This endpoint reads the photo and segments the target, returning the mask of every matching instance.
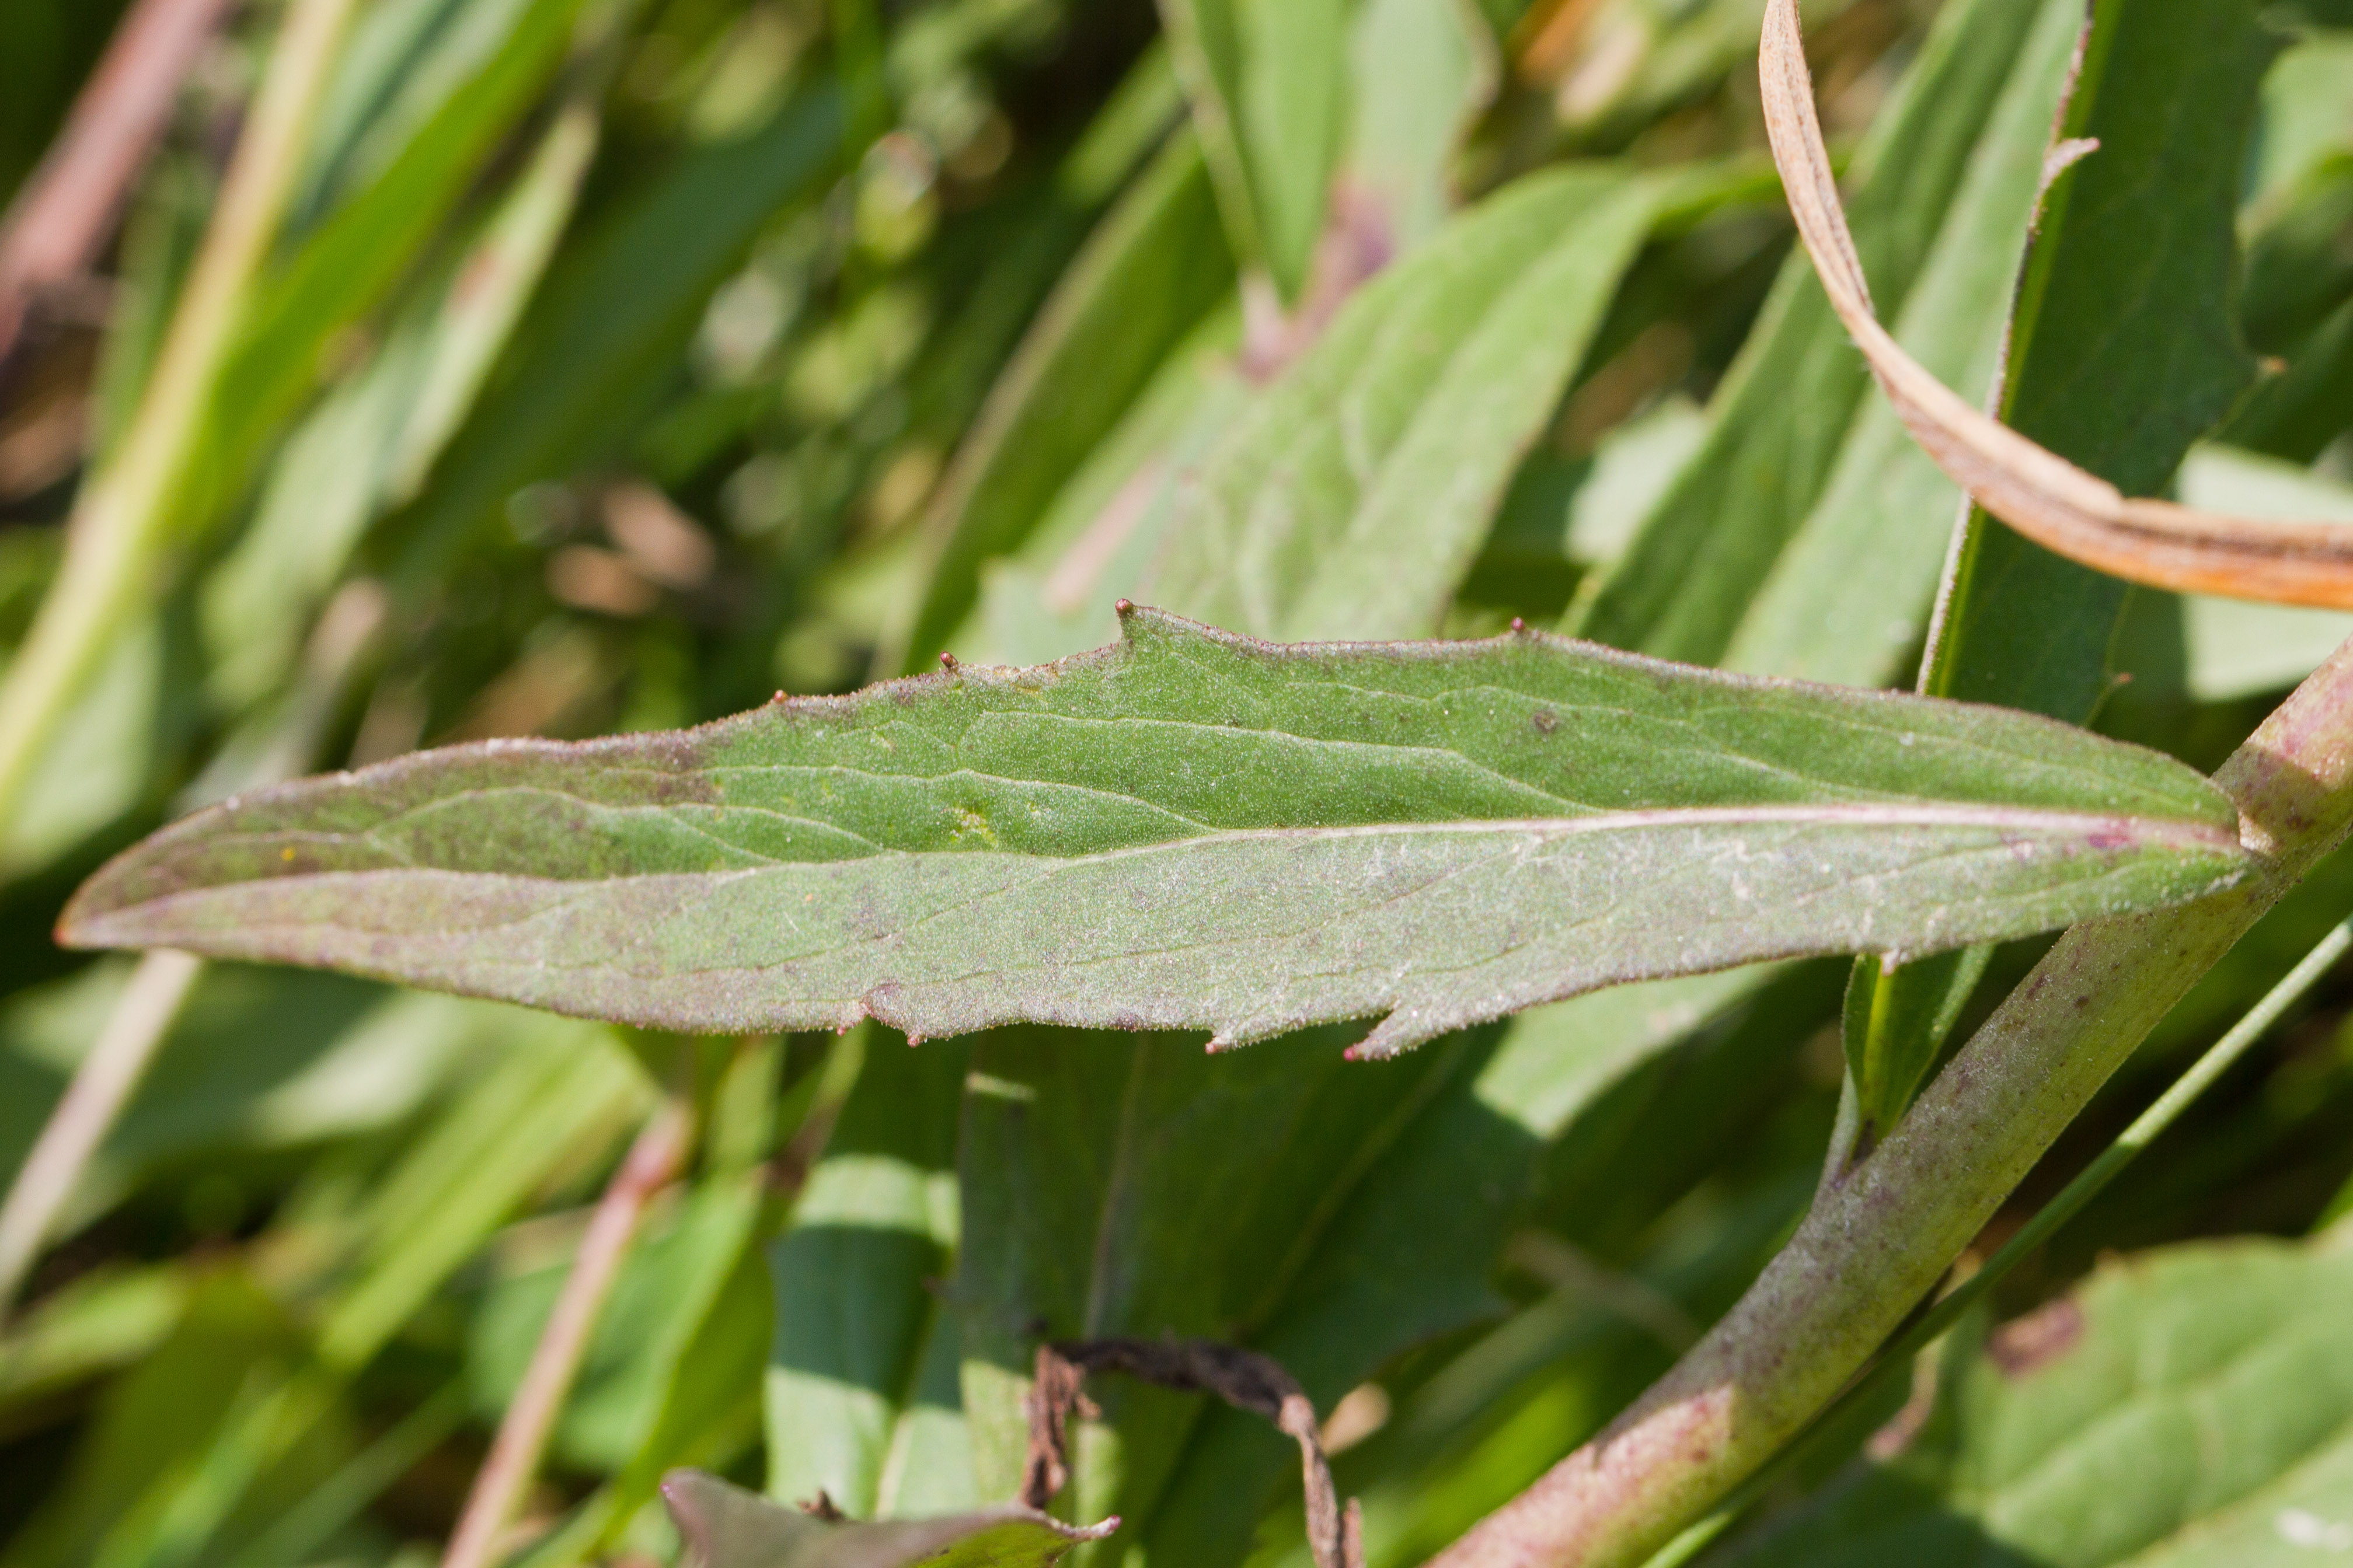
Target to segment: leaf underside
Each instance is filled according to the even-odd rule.
[[[59,929],[71,946],[173,946],[216,956],[312,964],[658,1026],[716,1032],[847,1026],[871,1016],[921,1037],[1027,1020],[1097,1026],[1208,1028],[1234,1044],[1336,1019],[1381,1017],[1362,1052],[1384,1055],[1457,1027],[1604,985],[1813,952],[1929,952],[2201,896],[2242,869],[2230,805],[2197,774],[2168,759],[2029,716],[1910,697],[1722,676],[1527,632],[1477,643],[1267,645],[1137,609],[1116,645],[1033,669],[959,668],[838,698],[789,700],[693,731],[568,744],[505,742],[449,749],[245,796],[191,816],[116,859],[78,894]]]

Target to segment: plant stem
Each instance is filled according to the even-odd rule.
[[[170,949],[145,953],[101,1031],[34,1144],[0,1207],[0,1320],[5,1318],[54,1223],[145,1069],[203,964],[202,959]]]
[[[1976,1272],[1941,1299],[1889,1348],[1883,1360],[1905,1361],[1935,1341],[2001,1278],[2085,1206],[2242,1058],[2353,945],[2353,918],[2337,927],[2063,1191],[2041,1209]]]
[[[140,0],[124,16],[48,152],[11,204],[0,229],[0,362],[5,362],[41,290],[69,282],[90,267],[147,154],[169,121],[181,83],[226,9],[228,0]]]
[[[1810,1424],[1804,1437],[1836,1427],[1841,1415],[1869,1396],[1890,1372],[1905,1367],[1956,1323],[1981,1297],[2097,1195],[2275,1025],[2280,1017],[2353,947],[2353,917],[2334,929],[2102,1152],[1981,1266],[1913,1321],[1837,1399]],[[1749,1478],[1732,1499],[1651,1559],[1644,1568],[1677,1568],[1723,1531],[1808,1443],[1802,1440],[1787,1445],[1773,1461]]]
[[[640,1132],[600,1199],[522,1381],[479,1472],[442,1561],[442,1568],[491,1568],[500,1536],[539,1465],[557,1415],[649,1199],[676,1175],[685,1158],[691,1128],[691,1111],[684,1100],[666,1099]]]
[[[1616,1422],[1440,1554],[1442,1568],[1515,1568],[1567,1563],[1591,1568],[1640,1563],[1771,1458],[1826,1407],[1926,1293],[2084,1105],[2179,998],[2353,825],[2353,643],[2348,643],[2299,688],[2215,775],[2242,812],[2242,838],[2258,868],[2241,886],[2199,902],[2146,915],[2086,923],[2067,932],[1881,1143],[1843,1180],[1825,1187],[1796,1236],[1710,1334]]]
[[[170,537],[174,503],[197,451],[216,377],[234,340],[247,293],[275,237],[353,0],[291,0],[212,218],[135,416],[114,460],[84,485],[69,522],[63,563],[24,642],[0,681],[0,826],[12,819],[34,763],[126,616],[153,592]]]

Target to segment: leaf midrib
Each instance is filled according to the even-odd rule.
[[[1316,843],[1375,837],[1540,835],[1548,840],[1668,828],[1729,826],[1978,827],[2094,837],[2109,833],[2133,845],[2227,849],[2240,847],[2236,835],[2200,823],[2116,814],[1978,805],[1877,802],[1593,810],[1566,816],[1456,819],[1291,827],[1225,829],[1066,856],[986,847],[877,848],[871,853],[823,860],[782,858],[713,840],[761,864],[693,870],[670,868],[578,877],[556,877],[422,865],[404,854],[402,866],[307,871],[237,885],[321,878],[429,875],[555,884],[599,884],[661,878],[734,879],[780,868],[836,865],[877,858],[911,859],[944,855],[987,856],[1071,868],[1113,863],[1123,859],[1255,841]],[[259,833],[245,837],[254,843],[280,843],[298,837],[313,843],[375,842],[382,826],[354,835]],[[438,809],[456,796],[427,804]]]

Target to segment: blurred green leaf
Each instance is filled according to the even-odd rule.
[[[1466,132],[1497,90],[1500,68],[1493,34],[1467,0],[1366,0],[1349,22],[1349,127],[1338,172],[1345,221],[1365,222],[1356,204],[1369,204],[1381,246],[1409,251],[1438,229],[1454,203],[1453,163]]]
[[[331,1471],[351,1447],[348,1422],[332,1418],[321,1424],[316,1405],[288,1397],[301,1362],[301,1339],[276,1305],[242,1276],[225,1270],[197,1282],[171,1336],[128,1377],[111,1387],[80,1442],[69,1477],[0,1556],[8,1568],[186,1561],[195,1548],[225,1531],[231,1540],[251,1531]]]
[[[959,1156],[966,1209],[955,1294],[964,1331],[964,1391],[979,1495],[1001,1495],[1018,1483],[1028,1427],[1019,1401],[1039,1338],[1222,1334],[1251,1325],[1282,1298],[1340,1199],[1382,1156],[1421,1098],[1461,1067],[1468,1043],[1453,1040],[1409,1061],[1360,1071],[1343,1062],[1335,1032],[1297,1033],[1232,1059],[1204,1054],[1197,1037],[1151,1034],[1131,1039],[1015,1028],[976,1039]],[[1202,1403],[1198,1397],[1120,1382],[1094,1391],[1104,1415],[1081,1436],[1074,1505],[1080,1516],[1148,1521]]]
[[[2259,383],[2218,435],[2221,439],[2249,449],[2302,462],[2314,460],[2353,423],[2347,410],[2353,405],[2353,298],[2343,302],[2294,350],[2284,371]]]
[[[2236,879],[2244,864],[2229,801],[2179,763],[2027,717],[1846,689],[1758,684],[1528,635],[1468,644],[1276,647],[1138,611],[1122,645],[1038,671],[956,670],[846,699],[776,705],[702,731],[562,747],[461,749],[251,795],[185,819],[89,882],[60,923],[65,940],[304,963],[703,1032],[846,1025],[872,1015],[920,1036],[1017,1021],[1214,1028],[1237,1044],[1314,1023],[1384,1015],[1361,1049],[1377,1055],[1580,990],[1815,952],[1931,952],[2193,898]],[[1733,913],[1694,928],[1694,900]]]
[[[515,335],[504,371],[493,380],[413,509],[402,569],[410,582],[431,583],[449,554],[532,481],[563,475],[643,411],[700,321],[709,296],[766,224],[826,174],[839,148],[839,105],[829,87],[811,87],[747,136],[690,150],[561,257]]]
[[[643,1074],[605,1030],[491,1010],[457,1009],[438,999],[415,998],[421,1018],[449,1026],[455,1014],[514,1038],[507,1053],[414,1138],[345,1222],[346,1267],[317,1330],[318,1354],[332,1368],[362,1367],[526,1200],[558,1174],[609,1152],[650,1097]]]
[[[305,179],[290,213],[290,229],[298,234],[313,227],[338,204],[375,182],[490,64],[522,29],[529,30],[532,0],[378,0],[357,17],[345,42],[311,138]]]
[[[796,1206],[790,1226],[767,1250],[776,1312],[765,1380],[769,1495],[784,1502],[807,1501],[822,1491],[856,1518],[875,1516],[894,1434],[922,1394],[917,1382],[923,1347],[939,1313],[933,1294],[944,1278],[958,1238],[955,1186],[955,1120],[968,1053],[961,1044],[933,1044],[912,1052],[871,1027],[862,1033],[864,1063]]]
[[[208,428],[181,508],[185,524],[230,501],[279,426],[309,392],[322,370],[322,357],[339,331],[357,323],[390,289],[464,195],[491,149],[528,109],[561,59],[584,0],[529,0],[525,5],[468,8],[501,22],[438,93],[431,113],[421,115],[377,174],[331,212],[255,289],[253,310],[240,328],[210,403]]]
[[[1768,1258],[1811,1192],[1807,1175],[1792,1173],[1715,1204],[1676,1214],[1622,1274],[1591,1263],[1474,1339],[1438,1372],[1396,1401],[1386,1421],[1360,1448],[1341,1458],[1339,1484],[1348,1488],[1358,1475],[1375,1478],[1363,1493],[1367,1563],[1382,1568],[1420,1561],[1531,1482],[1669,1365],[1679,1346],[1660,1337],[1661,1323],[1705,1321],[1728,1303]],[[1262,1543],[1253,1568],[1305,1563],[1303,1551],[1268,1552]]]
[[[924,587],[897,660],[887,647],[878,664],[914,666],[931,662],[973,605],[983,561],[1019,548],[1055,497],[1138,397],[1156,371],[1230,283],[1232,265],[1220,236],[1198,142],[1181,132],[1160,153],[1102,222],[1062,278],[997,384],[951,469],[926,524]]]
[[[569,217],[597,139],[593,108],[575,102],[564,108],[473,243],[462,253],[442,284],[403,312],[364,368],[332,389],[289,438],[262,489],[254,521],[204,585],[201,613],[214,659],[211,684],[232,705],[250,702],[283,677],[315,608],[343,571],[364,530],[385,509],[412,497],[469,409],[539,280]]]
[[[2307,34],[2285,49],[2266,75],[2261,93],[2261,113],[2250,199],[2260,204],[2307,176],[2319,161],[2353,149],[2353,110],[2348,110],[2342,89],[2347,71],[2353,70],[2353,34],[2333,31]]]
[[[51,862],[141,803],[161,762],[167,673],[164,631],[154,617],[147,616],[116,635],[79,700],[34,763],[16,808],[0,830],[0,869],[16,876]]]
[[[204,975],[66,1213],[69,1225],[83,1225],[137,1186],[199,1172],[233,1191],[252,1155],[392,1128],[425,1107],[497,1034],[496,1014],[421,997],[387,997],[381,987],[336,978],[224,966]],[[46,987],[16,994],[0,1016],[0,1073],[16,1087],[0,1123],[0,1169],[13,1172],[60,1089],[120,995],[128,970],[107,963]]]
[[[1873,395],[1852,418],[1815,501],[1799,521],[1740,617],[1720,658],[1726,668],[1868,686],[1896,685],[1909,672],[1924,638],[1962,494],[1909,435],[1887,401]],[[1934,374],[1973,402],[1982,402],[1993,384],[2009,337],[2010,305],[2042,181],[2045,153],[2082,28],[2082,6],[2071,0],[2042,5],[1968,157],[1961,176],[1893,327],[1901,343]]]
[[[1321,233],[1343,110],[1346,14],[1338,0],[1163,0],[1160,8],[1179,79],[1186,88],[1234,252],[1242,262],[1265,268],[1284,297],[1295,297],[1304,286],[1311,252]]]
[[[2243,281],[2237,313],[2252,345],[2271,352],[2286,351],[2311,333],[2333,309],[2353,295],[2353,256],[2348,256],[2346,236],[2353,231],[2353,144],[2348,144],[2272,200],[2247,247]]]
[[[1576,60],[1554,91],[1552,109],[1574,146],[1607,149],[1620,147],[1654,125],[1723,88],[1728,76],[1752,64],[1763,13],[1762,0],[1611,0],[1589,12]],[[1850,0],[1818,0],[1808,15],[1815,25],[1827,23],[1847,9]]]
[[[1500,1031],[1466,1039],[1387,1124],[1377,1150],[1314,1184],[1328,1221],[1302,1236],[1280,1294],[1262,1309],[1251,1342],[1293,1371],[1324,1408],[1403,1352],[1504,1315],[1511,1303],[1494,1289],[1493,1265],[1513,1228],[1561,1205],[1586,1216],[1611,1205],[1649,1213],[1670,1203],[1691,1178],[1683,1171],[1648,1169],[1629,1155],[1634,1146],[1665,1152],[1714,1128],[1691,1091],[1725,1091],[1747,1107],[1765,1090],[1756,1068],[1785,1058],[1788,1026],[1817,1009],[1801,986],[1771,985],[1771,973],[1750,970],[1617,989],[1520,1015]],[[1296,1458],[1268,1432],[1220,1408],[1205,1414],[1146,1528],[1155,1557],[1185,1565],[1229,1563],[1240,1554],[1253,1523],[1296,1474]],[[1568,1450],[1579,1434],[1548,1426],[1537,1430],[1530,1473]],[[1667,1066],[1681,1062],[1687,1086],[1645,1120]],[[1471,1506],[1434,1496],[1434,1510]],[[1763,1027],[1725,1028],[1746,1014]],[[1285,1555],[1298,1537],[1280,1533]]]
[[[1294,298],[1305,288],[1314,247],[1324,229],[1332,169],[1335,161],[1345,84],[1346,6],[1339,0],[1190,0],[1196,8],[1230,5],[1240,45],[1240,68],[1230,93],[1267,264],[1282,292]]]
[[[1786,262],[1762,313],[1711,402],[1709,438],[1677,478],[1612,570],[1587,582],[1563,626],[1577,635],[1663,657],[1712,664],[1723,657],[1747,606],[1791,536],[1820,500],[1870,378],[1833,314],[1807,258],[1799,253]],[[1899,320],[1970,171],[1973,152],[2011,79],[2041,7],[2001,0],[1965,0],[1940,9],[1929,37],[1854,157],[1847,210],[1862,265],[1882,316]],[[2009,232],[1978,230],[1974,242],[2010,250],[2017,241]],[[1977,346],[1976,332],[1963,329],[1954,352],[1964,356]]]
[[[188,1271],[176,1264],[104,1268],[58,1288],[14,1322],[0,1342],[0,1435],[40,1421],[43,1403],[88,1380],[143,1360],[162,1343],[181,1321],[193,1285]]]
[[[591,1337],[548,1451],[554,1461],[608,1475],[623,1470],[653,1434],[680,1365],[747,1247],[759,1208],[759,1194],[740,1180],[707,1183],[685,1195],[675,1213],[648,1225],[625,1260]],[[477,1414],[491,1422],[511,1403],[571,1267],[571,1248],[558,1247],[533,1259],[534,1268],[497,1281],[472,1317],[469,1354],[470,1390]]]
[[[2353,614],[2204,596],[2185,596],[2180,605],[2189,694],[2199,701],[2216,702],[2284,689],[2306,676],[2353,633]],[[2241,516],[2353,519],[2353,488],[2293,465],[2246,454],[2218,444],[2193,448],[2179,470],[2179,490],[2184,504]]]
[[[609,1549],[659,1492],[662,1477],[679,1464],[727,1466],[757,1442],[760,1412],[758,1390],[774,1313],[768,1281],[754,1250],[745,1249],[714,1297],[670,1373],[656,1419],[624,1469],[588,1500],[568,1524],[533,1554],[539,1561],[559,1563]]]
[[[213,191],[213,173],[195,160],[165,153],[158,158],[134,195],[118,246],[118,305],[110,316],[94,374],[90,455],[100,461],[111,458],[137,407],[185,278],[204,231]]]
[[[1162,531],[1178,489],[1198,471],[1223,435],[1250,405],[1252,387],[1234,363],[1240,329],[1238,309],[1214,310],[1161,364],[1124,416],[1064,484],[1016,553],[987,562],[982,570],[980,600],[950,643],[950,650],[976,663],[1041,664],[1094,647],[1119,634],[1115,595],[1140,583],[1163,543]]]
[[[1165,523],[1167,544],[1139,593],[1213,622],[1266,637],[1428,636],[1475,553],[1514,468],[1553,409],[1664,193],[1657,184],[1607,168],[1573,168],[1529,177],[1492,198],[1352,299],[1319,342],[1239,418]]]

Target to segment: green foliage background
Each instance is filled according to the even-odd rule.
[[[129,963],[61,952],[47,934],[69,892],[115,850],[280,759],[304,772],[463,738],[661,730],[957,658],[1032,664],[1111,641],[1121,595],[1270,639],[1492,635],[1516,617],[1666,658],[1871,687],[1914,682],[1961,502],[1878,401],[1790,236],[1757,122],[1754,0],[371,0],[348,30],[137,610],[117,628],[0,834],[0,1174],[13,1171],[122,989]],[[1856,1065],[1886,1117],[2033,956],[2028,942],[1873,977],[1819,960],[1622,987],[1450,1035],[1394,1063],[1345,1064],[1330,1028],[1205,1058],[1200,1036],[1008,1028],[908,1049],[889,1030],[686,1041],[320,974],[209,967],[0,1340],[0,1566],[429,1563],[536,1337],[595,1193],[664,1086],[690,1088],[705,1128],[690,1178],[659,1200],[596,1334],[514,1550],[532,1564],[670,1556],[653,1482],[680,1463],[863,1515],[940,1512],[1006,1496],[1020,1458],[1019,1382],[1035,1333],[1212,1333],[1268,1350],[1318,1399],[1377,1568],[1426,1557],[1597,1429],[1741,1291],[1810,1195],[1840,1088],[1842,996],[1894,987],[1885,1059]],[[2201,0],[1843,0],[1810,8],[1816,74],[1879,312],[1928,366],[2026,431],[2129,489],[2244,510],[2353,516],[2353,14]],[[1936,1352],[1894,1424],[1817,1453],[1717,1562],[2295,1563],[2353,1541],[2353,1358],[2342,1310],[2353,1172],[2353,1037],[2329,989]],[[2353,619],[2128,590],[1971,520],[1925,689],[2088,723],[2210,769]],[[103,262],[104,310],[42,309],[0,374],[0,636],[19,638],[58,563],[62,517],[131,421],[280,10],[255,4],[205,58]],[[1083,1556],[1194,1568],[1304,1562],[1293,1458],[1253,1419],[1162,1391],[1104,1386],[1064,1508],[1126,1522]],[[2278,910],[2171,1017],[2016,1200],[2029,1212],[2353,904],[2353,866],[2331,864]],[[23,180],[106,39],[114,6],[0,3],[0,186]],[[2053,122],[2101,149],[2052,186],[2030,251]]]

